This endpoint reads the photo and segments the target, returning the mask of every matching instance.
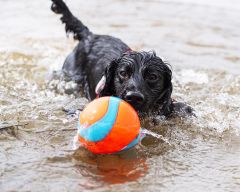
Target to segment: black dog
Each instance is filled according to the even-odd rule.
[[[52,0],[53,3],[51,7],[52,11],[58,14],[62,14],[61,20],[66,25],[65,28],[66,32],[72,32],[79,43],[73,51],[67,58],[64,63],[62,70],[65,75],[81,85],[87,98],[91,100],[99,96],[114,96],[119,97],[131,104],[140,114],[157,113],[155,114],[168,116],[174,113],[181,115],[192,114],[192,108],[183,103],[175,102],[171,99],[172,87],[171,78],[172,80],[172,73],[169,65],[165,63],[153,52],[139,52],[133,51],[124,43],[119,39],[110,36],[93,34],[85,25],[72,14],[66,5],[62,0]]]

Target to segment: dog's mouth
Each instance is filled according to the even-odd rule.
[[[143,109],[143,104],[138,102],[139,101],[130,101],[132,102],[126,101],[137,111],[141,111],[142,107]]]

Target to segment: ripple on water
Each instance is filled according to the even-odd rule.
[[[1,151],[4,183],[3,187],[10,186],[10,190],[19,187],[25,191],[27,183],[31,181],[31,187],[40,185],[40,183],[49,180],[53,183],[57,183],[64,188],[69,185],[78,186],[82,189],[107,189],[108,184],[127,183],[127,187],[139,188],[146,187],[174,189],[174,185],[183,186],[191,181],[201,188],[201,184],[208,188],[212,183],[220,183],[227,188],[231,183],[234,187],[238,182],[239,169],[234,152],[239,154],[239,149],[233,149],[233,153],[228,152],[232,146],[238,145],[233,138],[238,137],[240,128],[238,121],[240,115],[239,104],[240,100],[239,96],[240,76],[217,71],[195,70],[180,70],[175,72],[174,79],[174,98],[188,102],[196,110],[197,118],[185,118],[165,119],[161,117],[149,118],[142,121],[142,125],[162,137],[157,139],[149,134],[136,149],[127,154],[108,156],[95,156],[81,149],[72,155],[71,145],[72,139],[75,134],[76,119],[67,117],[62,111],[63,106],[67,108],[82,108],[88,101],[82,98],[75,100],[74,96],[64,94],[64,92],[57,93],[46,88],[44,77],[47,69],[41,68],[40,74],[41,79],[36,79],[33,74],[37,72],[40,68],[36,65],[34,56],[12,53],[2,53],[1,57],[5,58],[0,75],[0,97],[1,107],[0,120],[14,125],[7,130],[2,130],[0,139],[2,147]],[[18,178],[26,168],[28,170],[25,175],[21,176],[22,180],[15,183],[11,182],[12,178]],[[227,180],[217,178],[217,176],[225,173]],[[44,189],[53,184],[48,183],[39,188]],[[133,187],[135,181],[141,181],[137,185]],[[33,176],[38,172],[38,179]],[[211,171],[207,176],[203,173]]]

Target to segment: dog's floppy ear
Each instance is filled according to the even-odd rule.
[[[157,99],[157,103],[161,106],[160,112],[159,110],[160,115],[163,115],[168,116],[172,111],[172,100],[171,96],[173,87],[172,84],[171,79],[172,81],[172,73],[170,69],[168,67],[165,71],[165,86],[163,93],[160,95],[158,101]]]
[[[119,59],[116,59],[109,63],[106,68],[103,76],[99,82],[98,83],[95,90],[96,94],[101,97],[102,96],[110,96],[115,94],[114,79],[115,71],[117,66],[118,60]]]
[[[165,91],[164,96],[163,94],[162,98],[159,99],[158,102],[161,102],[162,108],[161,106],[160,114],[163,115],[168,116],[172,111],[172,100],[171,96],[172,92],[172,82],[171,85],[169,85]]]

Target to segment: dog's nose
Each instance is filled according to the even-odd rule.
[[[138,92],[135,92],[131,91],[127,93],[125,97],[126,101],[132,104],[136,104],[139,105],[143,104],[144,100],[144,95]]]

